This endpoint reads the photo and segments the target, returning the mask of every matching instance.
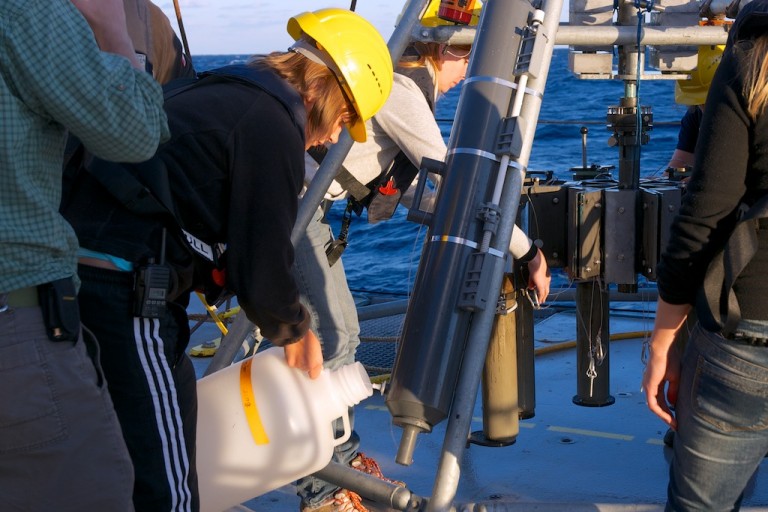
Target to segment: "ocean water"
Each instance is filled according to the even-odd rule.
[[[611,133],[606,127],[607,107],[617,105],[624,94],[623,82],[616,80],[579,80],[567,69],[568,49],[555,49],[544,94],[537,128],[528,167],[532,171],[550,170],[561,179],[572,180],[569,168],[582,166],[582,140],[580,129],[587,126],[587,165],[618,166],[618,149],[607,144]],[[406,209],[400,206],[392,220],[374,225],[369,225],[364,217],[354,217],[349,231],[349,245],[342,258],[352,292],[407,297],[414,281],[426,228],[406,221]],[[650,133],[650,142],[641,148],[641,177],[649,177],[662,173],[676,145],[679,122],[685,111],[685,107],[674,103],[674,82],[667,80],[646,80],[641,82],[638,91],[641,106],[652,106],[654,126]],[[436,117],[446,141],[449,136],[460,90],[458,85],[437,102]],[[200,71],[247,60],[248,55],[196,56],[193,64]],[[344,203],[339,201],[328,214],[337,234]],[[567,285],[564,273],[553,271],[553,286]],[[614,169],[614,177],[618,177],[618,171]]]

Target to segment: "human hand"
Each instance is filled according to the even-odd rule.
[[[318,339],[310,329],[300,341],[283,346],[288,367],[296,368],[307,372],[311,379],[316,379],[320,374],[323,368],[323,358],[321,345]]]
[[[136,57],[134,46],[127,29],[123,0],[71,0],[72,4],[78,9],[90,26],[99,48],[103,51],[120,55],[128,59],[135,68],[144,69]]]
[[[676,305],[668,303],[660,297],[657,302],[656,315],[653,332],[651,336],[649,358],[643,375],[642,388],[646,394],[646,402],[649,409],[658,416],[673,429],[677,428],[676,420],[671,409],[676,403],[678,395],[681,366],[680,354],[674,345],[674,341],[677,333],[685,323],[691,306],[687,304]]]
[[[680,359],[677,351],[672,343],[660,342],[657,335],[651,338],[649,358],[643,375],[642,388],[646,394],[646,402],[649,409],[674,430],[678,427],[672,408],[676,403],[678,394],[680,373]]]
[[[551,275],[545,258],[541,250],[538,249],[536,256],[527,263],[529,272],[528,289],[535,289],[538,296],[539,303],[544,303],[550,291],[551,279]]]
[[[680,375],[681,365],[680,356],[673,344],[677,333],[683,325],[691,308],[690,304],[670,304],[660,297],[656,304],[656,320],[654,321],[650,344],[650,352],[643,376],[643,384],[641,389],[645,392],[645,402],[649,409],[665,423],[674,429],[677,429],[677,422],[671,410],[677,402],[677,395],[680,384]]]

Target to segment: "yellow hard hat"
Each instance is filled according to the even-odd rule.
[[[708,91],[716,70],[720,62],[725,46],[723,45],[699,46],[697,68],[690,73],[690,79],[686,80],[677,80],[675,88],[675,100],[677,104],[692,105],[700,105],[705,103]]]
[[[393,66],[388,48],[380,33],[366,20],[354,12],[338,8],[329,8],[310,12],[305,12],[292,17],[288,22],[287,30],[294,40],[304,40],[328,56],[332,62],[330,67],[336,75],[358,114],[358,118],[347,126],[354,141],[362,142],[366,140],[365,121],[369,119],[383,106],[391,91],[393,80]]]
[[[454,26],[457,24],[443,19],[438,16],[441,0],[430,0],[421,17],[421,24],[424,26],[431,27],[443,25]],[[476,0],[472,10],[471,20],[469,24],[471,26],[476,26],[478,23],[483,3],[482,0]]]

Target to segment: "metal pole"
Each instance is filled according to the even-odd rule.
[[[192,58],[187,39],[186,32],[183,23],[182,16],[178,0],[173,0],[174,9],[177,19],[179,30],[183,45],[186,56],[191,67],[193,63]]]
[[[637,29],[634,24],[626,26],[615,25],[611,26],[572,26],[565,23],[559,25],[554,44],[573,46],[609,46],[637,44]],[[722,26],[696,26],[678,27],[644,26],[640,41],[641,45],[663,46],[668,45],[689,45],[693,46],[725,44],[727,37],[727,28]],[[442,26],[429,28],[416,26],[411,34],[412,40],[446,42],[452,44],[470,44],[474,39],[476,31],[475,27],[458,27]]]
[[[461,460],[466,444],[486,353],[495,315],[495,308],[488,307],[476,315],[468,339],[454,400],[448,422],[446,434],[432,497],[428,504],[428,511],[449,511],[458,486]],[[541,58],[541,69],[537,76],[532,76],[527,85],[533,94],[527,94],[520,115],[528,124],[529,129],[524,131],[522,149],[518,162],[523,168],[527,165],[541,103],[540,98],[545,86],[558,26],[559,16],[562,9],[562,0],[546,0],[543,5],[544,19],[540,29],[546,36],[544,47],[533,51],[542,51],[536,56]],[[497,243],[506,252],[516,217],[522,185],[523,170],[519,173],[511,173],[504,184],[502,198],[501,219],[497,236]],[[489,280],[488,303],[494,304],[504,273],[504,265],[496,265]],[[489,2],[486,9],[495,4]]]
[[[397,510],[419,510],[424,499],[412,493],[407,488],[387,482],[337,462],[331,462],[330,464],[312,475],[322,480],[353,491],[375,502]]]
[[[233,323],[229,328],[227,334],[222,337],[219,346],[210,363],[204,372],[204,376],[209,375],[216,371],[227,367],[231,365],[243,342],[248,335],[255,328],[254,324],[250,322],[241,310],[235,317]]]

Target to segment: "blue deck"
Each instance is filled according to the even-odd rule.
[[[610,343],[610,393],[615,399],[615,404],[605,407],[581,407],[573,404],[572,398],[576,391],[576,352],[563,343],[576,337],[576,312],[566,309],[536,324],[536,347],[553,346],[559,349],[535,358],[536,402],[535,417],[520,422],[520,432],[516,443],[502,448],[491,448],[472,444],[464,451],[459,485],[455,501],[456,506],[477,510],[476,504],[486,504],[489,510],[588,511],[663,511],[671,450],[663,445],[662,438],[667,427],[646,409],[644,395],[640,392],[642,335]],[[378,461],[385,475],[406,482],[410,491],[426,498],[431,494],[441,453],[446,423],[438,424],[432,433],[420,435],[411,467],[400,466],[394,462],[402,431],[393,425],[382,396],[375,394],[356,408],[356,429],[362,440],[361,450]],[[652,312],[644,312],[651,304],[620,304],[631,310],[626,313],[619,311],[611,314],[611,333],[643,333],[652,327]],[[233,511],[297,511],[300,504],[292,486],[287,486],[247,502]],[[742,510],[768,510],[768,463],[763,462],[750,483]],[[482,430],[482,408],[478,396],[472,430]],[[201,374],[209,360],[197,358],[195,364]],[[368,502],[371,510],[389,510]]]

